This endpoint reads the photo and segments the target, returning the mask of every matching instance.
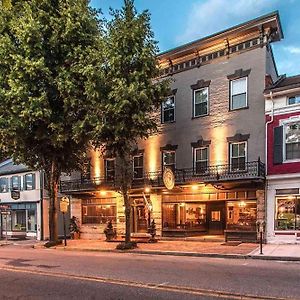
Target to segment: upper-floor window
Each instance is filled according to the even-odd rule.
[[[199,148],[195,148],[194,151],[194,168],[196,173],[199,174],[207,172],[208,168],[208,161],[209,163],[208,156],[208,147],[203,147]]]
[[[163,169],[167,167],[173,170],[174,171],[176,167],[176,152],[173,150],[169,150],[171,151],[163,151],[162,155],[163,165]]]
[[[209,104],[208,95],[208,87],[207,87],[199,89],[195,90],[194,89],[193,102],[193,117],[196,117],[208,115],[208,102]]]
[[[143,154],[141,154],[133,157],[133,178],[135,179],[139,179],[143,178],[144,169],[143,164]]]
[[[247,107],[247,77],[246,77],[230,81],[230,110],[233,110]]]
[[[174,122],[175,120],[175,96],[169,96],[166,100],[162,102],[162,119],[161,117],[162,123],[167,123]]]
[[[12,176],[11,179],[11,189],[14,190],[21,190],[21,177],[19,176]]]
[[[286,124],[284,129],[285,133],[285,156],[286,160],[289,160],[300,159],[300,121],[292,123]]]
[[[105,159],[105,172],[106,180],[111,181],[113,181],[115,177],[115,159]]]
[[[235,143],[230,143],[230,163],[231,171],[238,171],[245,170],[246,168],[247,147],[247,142],[237,142]]]
[[[299,104],[300,102],[300,95],[295,95],[297,96],[289,97],[288,100],[288,105]]]
[[[31,190],[35,189],[35,174],[31,173],[30,174],[26,174],[24,177],[24,186],[25,190]]]
[[[8,192],[9,187],[8,186],[8,178],[3,177],[1,178],[0,179],[0,192],[3,193]]]

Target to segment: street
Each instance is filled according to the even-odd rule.
[[[0,299],[7,299],[226,299],[269,299],[284,298],[300,299],[300,263],[254,260],[182,257],[91,252],[76,252],[48,249],[36,249],[18,245],[0,246]]]

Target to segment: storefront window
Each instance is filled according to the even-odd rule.
[[[292,196],[287,196],[289,197],[277,198],[276,201],[276,208],[275,225],[275,229],[278,230],[300,230],[300,197]]]
[[[192,229],[204,229],[206,222],[206,204],[188,203],[179,203],[175,204],[163,204],[163,229],[183,229],[187,230]]]
[[[32,209],[29,209],[27,213],[28,214],[27,217],[27,230],[32,232],[35,231],[36,231],[36,211]]]
[[[232,230],[243,230],[243,231],[247,230],[252,231],[256,230],[256,217],[257,213],[256,202],[252,201],[236,201],[232,202],[228,202],[227,205],[227,229]]]
[[[105,224],[109,222],[109,221],[116,222],[116,206],[114,205],[110,205],[100,204],[102,205],[96,204],[90,204],[86,205],[82,205],[82,223],[85,224]]]

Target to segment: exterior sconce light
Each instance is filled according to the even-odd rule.
[[[151,192],[151,188],[147,186],[147,187],[144,188],[145,193],[149,194]]]
[[[103,190],[101,190],[100,193],[101,196],[106,196],[107,192]]]

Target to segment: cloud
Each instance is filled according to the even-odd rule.
[[[177,43],[183,43],[209,35],[240,23],[251,19],[272,11],[276,9],[276,5],[280,0],[205,0],[197,0],[192,6],[186,24],[183,28],[186,28],[182,34],[178,35],[176,39]]]
[[[284,47],[284,50],[292,54],[300,54],[300,46],[288,46]]]

